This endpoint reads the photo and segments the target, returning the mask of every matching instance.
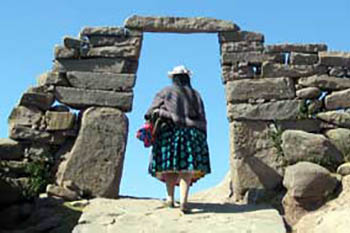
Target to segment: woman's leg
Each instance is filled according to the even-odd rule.
[[[188,196],[190,185],[191,184],[192,174],[190,173],[181,173],[179,174],[180,180],[180,208],[184,210],[186,210],[188,198]]]
[[[165,173],[164,176],[166,184],[167,194],[167,198],[166,198],[168,203],[170,203],[173,207],[174,203],[174,191],[177,179],[178,179],[178,175],[175,173]]]

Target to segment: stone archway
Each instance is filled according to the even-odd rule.
[[[22,97],[9,118],[11,140],[5,140],[1,145],[11,156],[7,158],[5,166],[13,166],[12,159],[23,166],[23,154],[31,161],[35,161],[35,157],[50,156],[59,164],[56,183],[48,187],[49,194],[67,197],[74,199],[83,194],[113,198],[118,197],[128,131],[128,120],[124,113],[132,110],[133,93],[144,32],[203,33],[218,33],[220,47],[222,71],[222,81],[225,86],[227,101],[227,115],[230,122],[231,166],[231,176],[235,198],[242,199],[249,194],[255,198],[268,191],[274,190],[281,186],[284,170],[281,153],[288,154],[283,149],[288,148],[288,144],[281,145],[280,130],[296,129],[314,133],[320,133],[327,129],[326,121],[336,127],[342,124],[339,114],[328,110],[350,107],[350,103],[343,98],[349,95],[347,91],[339,91],[350,87],[348,80],[335,78],[349,75],[350,54],[326,52],[327,46],[323,44],[289,44],[264,46],[264,36],[259,33],[243,31],[233,22],[207,18],[153,17],[132,16],[125,21],[124,27],[87,27],[82,29],[79,38],[65,37],[62,45],[55,48],[55,59],[53,69],[39,78],[37,87],[30,88]],[[8,178],[12,182],[26,182],[26,177]],[[324,99],[318,99],[320,93],[326,89],[329,95]],[[79,110],[81,114],[75,115],[69,111],[70,107]],[[55,100],[60,102],[61,106],[52,106]]]

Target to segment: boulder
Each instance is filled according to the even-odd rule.
[[[68,130],[73,128],[75,121],[75,116],[73,113],[69,112],[63,112],[47,111],[45,114],[45,118],[46,130],[50,131],[59,130]]]
[[[333,124],[337,126],[346,128],[350,128],[350,113],[346,112],[332,111],[328,111],[326,112],[322,112],[317,114],[316,117],[317,118],[327,123]]]
[[[63,182],[68,180],[72,181],[75,185],[87,195],[111,198],[117,198],[119,194],[119,187],[121,179],[123,167],[124,156],[127,138],[128,128],[128,119],[120,110],[112,108],[101,108],[93,107],[86,110],[83,115],[81,129],[73,147],[66,160],[61,163],[57,175],[57,181],[60,186],[63,186]]]
[[[318,61],[318,55],[316,54],[307,54],[303,53],[291,52],[289,59],[290,59],[290,64],[295,65],[313,65],[317,63]]]
[[[296,91],[296,96],[300,99],[313,99],[319,97],[321,93],[321,90],[319,88],[315,87],[306,87],[308,88],[303,88]]]
[[[136,74],[121,74],[107,73],[79,72],[77,71],[67,72],[67,79],[72,87],[85,89],[98,90],[103,90],[126,91],[130,91],[134,87],[136,79]]]
[[[300,110],[299,109],[303,102],[299,100],[282,100],[284,101],[279,101],[260,104],[257,105],[253,104],[248,104],[244,103],[240,104],[229,104],[227,107],[227,115],[230,122],[234,120],[292,120],[297,119],[300,114]]]
[[[319,65],[290,65],[278,64],[270,62],[264,62],[262,66],[262,76],[270,78],[275,77],[289,77],[293,78],[306,77],[311,76],[317,74],[326,74],[327,72],[327,68]]]
[[[316,53],[322,51],[326,51],[327,49],[327,45],[325,44],[276,44],[274,45],[266,45],[265,47],[265,51],[269,53],[283,52],[286,53],[292,52],[305,53]]]
[[[55,94],[58,100],[63,103],[74,108],[80,109],[82,108],[84,109],[91,106],[116,107],[126,112],[130,112],[132,108],[133,94],[132,92],[117,92],[97,90],[87,90],[79,88],[57,87],[55,90]]]
[[[337,149],[341,152],[344,158],[350,156],[350,129],[340,128],[335,129],[327,130],[325,133],[326,137],[331,141],[331,143],[335,145]]]
[[[349,67],[350,65],[350,53],[346,52],[337,52],[331,51],[333,52],[320,52],[319,55],[320,60],[320,64],[326,66],[334,66]]]
[[[331,142],[331,141],[324,136],[320,134],[307,133],[303,131],[297,130],[285,130],[282,135],[282,142],[281,146],[283,150],[284,158],[289,163],[294,163],[300,161],[315,161],[319,162],[326,161],[330,161],[335,164],[339,164],[343,161],[343,157],[341,153]]]
[[[264,191],[272,190],[281,185],[282,180],[281,159],[275,146],[271,133],[273,129],[268,122],[258,121],[235,121],[230,124],[230,159],[233,191],[236,200],[242,200],[246,192],[250,190],[260,190],[263,196]]]
[[[41,119],[43,116],[43,112],[35,107],[17,106],[12,111],[8,119],[8,123],[11,125],[17,125],[33,127],[38,127],[40,124]]]
[[[274,79],[267,79],[245,80],[240,80],[228,82],[226,84],[226,94],[227,102],[234,102],[232,103],[243,101],[247,101],[250,99],[262,99],[266,100],[277,99],[291,99],[295,97],[294,83],[292,79],[286,78],[276,78]]]
[[[0,138],[0,161],[3,160],[20,160],[23,156],[23,149],[22,145],[18,142],[11,139],[5,138]]]
[[[79,200],[80,198],[78,193],[76,192],[65,188],[50,184],[51,185],[48,185],[46,189],[46,193],[50,196],[58,197],[63,199],[66,201],[72,201]]]
[[[350,175],[350,162],[346,162],[348,163],[345,163],[338,167],[337,172],[339,174],[343,176],[347,176]]]
[[[345,89],[350,88],[350,79],[339,78],[326,75],[313,75],[315,76],[301,78],[298,83],[303,86],[308,87],[315,87],[319,88],[323,90],[333,91],[334,90],[341,90]]]
[[[264,35],[260,33],[245,31],[231,31],[227,32],[219,32],[218,37],[219,37],[219,41],[220,43],[229,42],[239,42],[243,41],[250,42],[258,42],[263,43],[264,41]]]
[[[240,52],[226,53],[222,53],[221,58],[221,64],[235,64],[239,62],[247,62],[255,64],[260,64],[266,61],[270,61],[278,63],[284,63],[284,59],[285,59],[284,55],[279,53],[275,54],[266,54],[259,52],[254,52],[256,51],[252,52]],[[286,77],[284,76],[278,76],[281,77]]]
[[[204,17],[192,17],[194,18],[186,17],[152,17],[150,16],[146,17],[134,15],[125,20],[124,24],[127,28],[139,30],[146,32],[165,32],[188,33],[196,33],[201,32],[210,33],[210,32],[214,33],[222,31],[238,31],[240,28],[235,24],[233,22]]]
[[[335,110],[341,108],[349,108],[350,106],[350,88],[345,90],[333,92],[325,97],[325,106],[327,110]]]

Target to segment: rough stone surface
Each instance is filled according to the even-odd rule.
[[[232,181],[234,195],[237,200],[242,199],[246,192],[250,189],[261,190],[272,190],[281,184],[282,180],[282,170],[280,170],[281,161],[278,158],[278,154],[270,134],[273,130],[268,122],[258,121],[235,121],[230,124],[230,153]]]
[[[125,149],[126,145],[128,128],[128,121],[126,117],[120,110],[111,108],[97,108],[93,107],[85,111],[83,115],[82,124],[79,134],[72,149],[66,161],[61,162],[58,173],[58,183],[61,187],[63,182],[69,180],[73,182],[80,190],[92,196],[97,196],[111,198],[116,198],[119,194],[119,186],[122,174]]]
[[[290,55],[290,64],[295,65],[313,65],[317,63],[318,61],[318,55],[314,54],[310,54],[298,53],[292,52]]]
[[[330,76],[341,77],[346,77],[347,75],[347,69],[343,67],[333,67],[329,70],[329,74]]]
[[[347,176],[350,175],[350,162],[346,162],[348,163],[345,163],[338,167],[337,172],[339,174],[343,176]]]
[[[126,44],[120,44],[117,46],[108,46],[92,48],[88,50],[86,57],[107,57],[112,58],[123,57],[131,59],[138,59],[140,55],[140,48],[135,45],[131,44],[132,45]]]
[[[282,135],[282,142],[281,146],[283,150],[285,160],[286,160],[290,163],[294,163],[301,160],[306,161],[312,161],[317,160],[328,159],[334,162],[339,164],[343,161],[343,157],[338,149],[324,136],[320,134],[307,133],[303,131],[297,130],[285,130]]]
[[[308,132],[315,133],[319,133],[321,130],[321,123],[319,120],[315,119],[298,119],[300,120],[284,121],[278,121],[278,125],[282,131],[290,129],[298,130],[302,130]]]
[[[23,148],[21,144],[16,141],[6,138],[0,138],[0,161],[3,160],[17,160],[22,158],[23,156]]]
[[[223,53],[221,57],[221,63],[224,64],[235,64],[238,62],[246,62],[260,64],[266,61],[271,61],[279,63],[284,63],[284,59],[285,59],[283,54],[264,54],[260,52],[239,52],[235,53]]]
[[[130,91],[134,87],[136,79],[136,75],[132,74],[123,74],[103,73],[81,72],[67,72],[67,78],[72,86],[78,88],[97,90],[102,90],[125,91]]]
[[[95,90],[87,90],[75,88],[57,87],[55,90],[55,94],[58,100],[63,103],[74,108],[84,108],[92,106],[96,106],[115,107],[119,108],[124,111],[129,112],[132,108],[133,92],[118,92]]]
[[[229,42],[238,42],[242,41],[251,42],[259,42],[263,43],[264,41],[264,35],[260,33],[244,31],[238,31],[234,32],[230,31],[231,32],[219,32],[219,41],[220,43]]]
[[[336,90],[341,90],[345,89],[350,88],[350,79],[346,79],[328,76],[329,75],[314,75],[316,76],[306,77],[299,79],[299,84],[303,86],[310,87],[318,87],[324,90],[331,90],[329,91]]]
[[[342,52],[320,52],[319,55],[320,60],[320,64],[327,66],[337,66],[350,67],[350,53]]]
[[[45,117],[46,129],[49,130],[68,130],[73,128],[75,120],[75,116],[73,113],[67,112],[60,112],[48,111],[45,113]]]
[[[221,53],[244,52],[259,51],[263,51],[264,49],[263,43],[259,42],[252,42],[242,41],[240,42],[230,42],[222,43],[220,49],[221,47]]]
[[[34,106],[40,109],[45,110],[49,109],[54,102],[55,100],[53,93],[47,92],[42,88],[40,87],[33,87],[35,88],[30,88],[28,91],[23,94],[20,100],[19,105],[31,107]]]
[[[325,44],[277,44],[273,45],[269,45],[265,46],[265,51],[270,53],[283,52],[290,52],[309,53],[316,53],[322,51],[326,51],[327,49],[327,45]]]
[[[247,104],[229,104],[227,107],[227,116],[230,121],[237,120],[288,120],[297,119],[300,113],[299,109],[303,101],[295,100],[286,100],[284,101],[280,101],[268,103],[264,103],[259,105]]]
[[[41,119],[43,115],[42,111],[34,107],[18,106],[12,110],[12,111],[7,122],[11,125],[34,126],[37,126],[40,122]]]
[[[283,185],[287,188],[291,196],[298,198],[325,198],[328,194],[332,193],[335,188],[337,184],[337,179],[331,175],[329,171],[321,166],[313,163],[307,162],[298,162],[297,164],[287,167],[286,170],[283,181]]]
[[[54,58],[57,59],[79,59],[80,55],[80,54],[79,50],[67,48],[63,46],[59,45],[56,45],[54,49]]]
[[[346,157],[350,158],[350,129],[340,128],[336,128],[338,129],[333,129],[326,131],[325,135],[337,148],[342,154],[344,158]]]
[[[222,65],[222,81],[224,84],[229,81],[233,81],[239,79],[246,79],[253,78],[255,75],[253,68],[248,62],[239,62],[237,66],[235,65]]]
[[[319,97],[321,93],[321,90],[319,88],[315,87],[306,87],[308,88],[303,88],[297,91],[296,92],[296,96],[300,99],[313,99]]]
[[[241,80],[233,81],[226,83],[226,94],[227,102],[233,102],[233,103],[242,101],[246,101],[250,99],[262,99],[266,100],[277,99],[293,99],[295,96],[294,83],[292,79],[288,78],[276,78],[274,79],[263,79],[245,80]]]
[[[185,33],[206,32],[233,31],[238,31],[240,28],[234,23],[229,21],[219,20],[213,18],[199,17],[190,18],[184,17],[146,17],[134,15],[125,20],[124,26],[128,28],[140,30],[146,32],[168,32]]]
[[[332,93],[326,96],[325,101],[325,105],[326,109],[331,110],[335,110],[341,108],[346,108],[350,107],[350,89],[345,89],[347,90],[337,91]]]
[[[80,199],[79,194],[71,190],[65,188],[49,184],[46,189],[46,193],[50,196],[58,197],[63,199],[66,201],[74,201]]]
[[[176,209],[164,208],[161,200],[152,199],[130,198],[122,198],[117,200],[99,199],[90,200],[90,204],[85,208],[83,213],[79,220],[78,225],[74,228],[73,233],[84,233],[97,232],[101,233],[114,232],[123,232],[136,233],[140,232],[149,233],[163,233],[165,228],[167,232],[179,233],[182,232],[189,232],[198,233],[206,232],[239,233],[245,232],[256,233],[286,233],[282,218],[277,211],[267,206],[240,206],[229,204],[198,202],[191,204],[193,214],[183,215]]]
[[[120,58],[92,58],[90,59],[82,59],[78,60],[74,59],[63,59],[55,60],[53,71],[56,72],[82,71],[91,72],[100,72],[123,73],[136,73],[137,68],[139,62]]]
[[[69,84],[65,78],[64,74],[56,72],[47,72],[39,76],[37,81],[39,86],[50,85],[65,86],[69,86]]]
[[[281,64],[277,64],[269,62],[264,62],[262,68],[262,76],[265,77],[290,77],[294,78],[311,76],[317,74],[325,74],[328,72],[327,71],[326,67],[321,66],[317,65],[289,65],[289,66]]]
[[[144,34],[140,31],[127,29],[128,28],[118,27],[114,27],[102,26],[100,27],[84,27],[80,32],[80,37],[84,37],[85,36],[91,38],[89,37],[95,36],[114,37],[124,38],[129,37],[140,37]]]
[[[333,111],[330,111],[326,112],[322,112],[317,114],[316,117],[321,120],[325,122],[339,126],[339,127],[350,128],[350,113],[346,112]]]

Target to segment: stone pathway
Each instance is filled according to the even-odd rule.
[[[90,201],[90,204],[85,208],[77,226],[74,228],[73,233],[112,233],[116,232],[125,233],[187,233],[185,232],[198,233],[212,232],[219,233],[285,233],[286,231],[282,218],[276,210],[266,206],[256,206],[225,204],[201,202],[191,202],[192,213],[184,216],[178,209],[164,208],[161,200],[153,199],[142,199],[126,197],[116,200],[98,198]]]

